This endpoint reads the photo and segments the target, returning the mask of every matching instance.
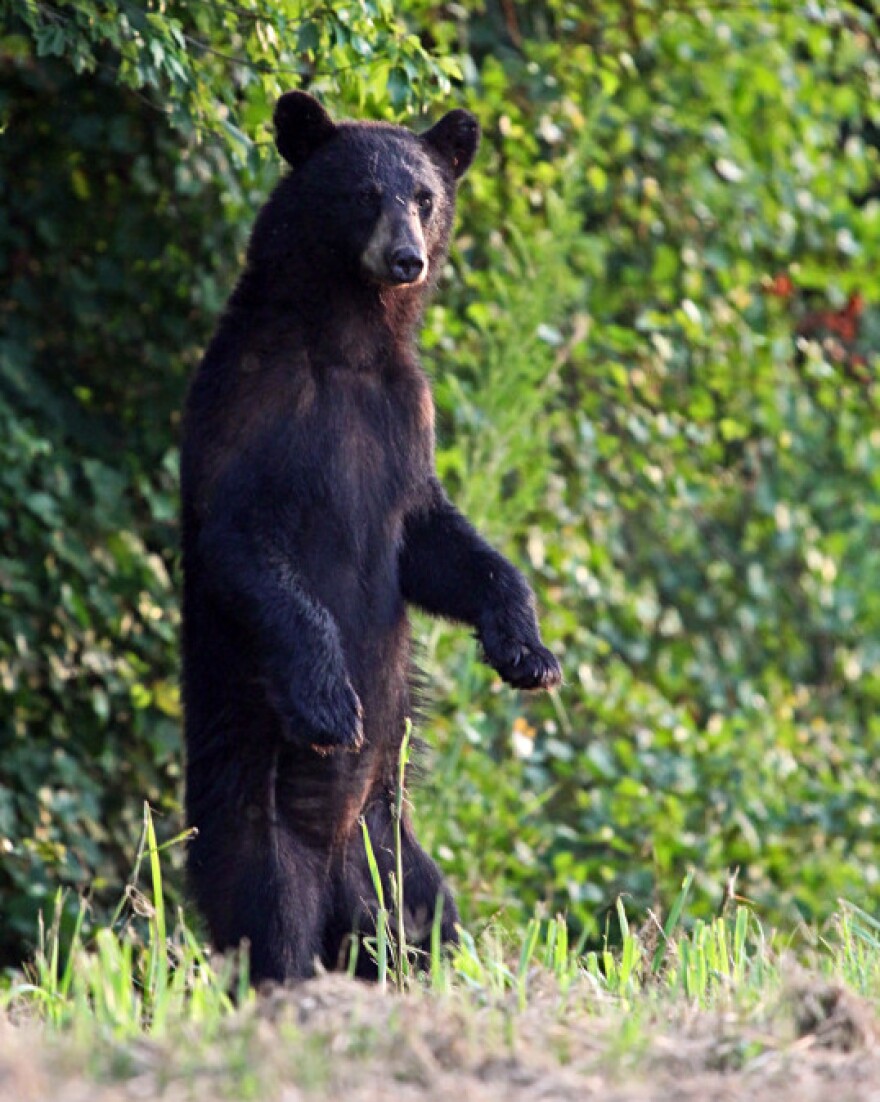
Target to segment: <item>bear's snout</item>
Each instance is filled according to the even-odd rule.
[[[387,285],[400,286],[421,284],[427,276],[428,263],[424,237],[418,215],[401,202],[402,210],[384,210],[377,222],[361,258],[363,269],[372,278]]]
[[[426,265],[425,258],[411,246],[404,246],[394,250],[390,258],[389,271],[396,281],[402,284],[415,283],[419,278]]]

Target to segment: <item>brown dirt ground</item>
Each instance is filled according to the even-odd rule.
[[[563,1102],[594,1099],[616,1102],[880,1102],[880,1029],[871,1008],[843,989],[809,978],[797,978],[771,1005],[743,1014],[734,1010],[705,1011],[663,999],[644,999],[632,1010],[604,1001],[585,979],[561,998],[553,980],[536,975],[524,1011],[514,1001],[482,1005],[474,996],[391,995],[340,977],[328,977],[262,997],[256,1009],[228,1018],[211,1038],[195,1022],[161,1043],[70,1037],[50,1039],[34,1025],[0,1022],[0,1102],[115,1102],[140,1099],[180,1102],[234,1099],[382,1102]]]

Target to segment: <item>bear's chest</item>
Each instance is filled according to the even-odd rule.
[[[408,509],[429,477],[433,462],[433,405],[427,382],[416,374],[390,380],[340,371],[329,375],[324,392],[316,403],[313,438],[320,441],[318,460],[322,467],[326,502],[352,517],[389,518]]]
[[[287,513],[294,521],[290,535],[301,580],[311,594],[332,612],[347,638],[361,631],[360,619],[365,616],[376,629],[398,622],[400,608],[397,561],[405,516],[422,497],[433,467],[433,407],[427,383],[414,379],[383,386],[376,380],[343,376],[337,380],[328,374],[325,387],[316,389],[310,408],[298,419],[293,452],[297,461],[292,465],[287,490],[295,507]]]

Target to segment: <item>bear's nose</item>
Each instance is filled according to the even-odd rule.
[[[390,273],[397,282],[405,284],[415,282],[421,274],[425,265],[423,257],[412,247],[401,247],[393,252],[390,258]]]

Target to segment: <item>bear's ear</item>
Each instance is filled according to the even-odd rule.
[[[273,118],[276,135],[276,146],[282,157],[294,168],[299,167],[315,150],[332,136],[336,129],[335,124],[321,104],[311,96],[303,92],[294,91],[284,94],[276,105]]]
[[[456,179],[461,178],[472,162],[478,147],[480,138],[480,129],[478,120],[469,112],[459,108],[448,113],[433,127],[421,136],[423,141],[430,145],[449,164]]]

